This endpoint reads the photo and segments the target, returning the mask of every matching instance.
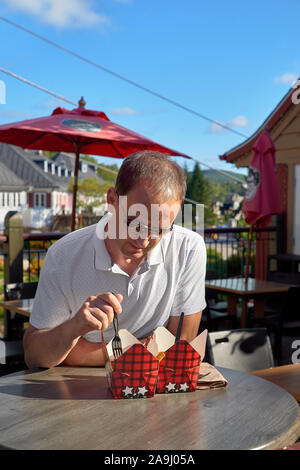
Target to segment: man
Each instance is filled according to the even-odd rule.
[[[127,157],[120,168],[115,187],[108,190],[107,199],[110,210],[98,223],[69,234],[51,246],[44,261],[29,326],[24,335],[25,360],[29,367],[52,367],[59,364],[89,366],[104,366],[104,354],[100,344],[102,331],[105,341],[109,342],[114,336],[112,321],[115,311],[119,316],[119,326],[126,329],[143,341],[157,326],[166,326],[175,336],[181,312],[185,314],[180,338],[190,341],[197,335],[202,312],[205,305],[205,281],[206,253],[203,238],[198,234],[173,223],[182,206],[186,190],[185,176],[183,170],[164,155],[157,152],[143,151]]]

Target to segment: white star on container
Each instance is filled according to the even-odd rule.
[[[146,393],[147,394],[149,390],[147,390],[145,386],[141,387],[138,387],[137,393],[143,395],[144,397]]]
[[[169,382],[169,384],[164,387],[167,389],[168,393],[174,391],[174,392],[176,391],[175,386],[176,388],[176,384],[174,383]]]
[[[132,394],[133,388],[134,387],[130,387],[126,386],[126,388],[122,390],[122,393],[124,393],[125,397]]]
[[[179,391],[183,391],[185,392],[190,389],[189,388],[189,387],[186,382],[184,384],[180,384],[180,386]]]

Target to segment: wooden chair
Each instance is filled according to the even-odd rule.
[[[229,368],[246,372],[273,367],[274,365],[274,360],[269,336],[266,328],[252,328],[250,329],[242,329],[228,330],[208,333],[205,360],[213,365]]]
[[[0,375],[6,374],[27,368],[24,360],[23,340],[24,328],[24,323],[29,320],[21,315],[5,310],[5,328],[4,337],[0,341]],[[13,300],[34,298],[38,283],[36,282],[32,282],[28,283],[13,283],[4,285],[4,300]]]
[[[4,300],[13,300],[34,298],[37,288],[38,282],[30,282],[26,283],[12,283],[4,285]],[[23,326],[27,320],[23,316],[12,312],[5,309],[5,330],[4,335],[5,339],[11,340],[22,339],[24,331]]]

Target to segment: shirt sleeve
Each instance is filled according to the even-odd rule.
[[[60,281],[62,269],[62,261],[52,246],[48,250],[44,261],[42,267],[37,290],[35,297],[32,311],[30,317],[30,324],[38,329],[42,329],[53,328],[71,318],[71,310],[63,291]]]
[[[179,316],[183,311],[185,315],[189,315],[197,313],[201,311],[206,307],[205,292],[206,260],[206,248],[203,238],[199,235],[196,240],[187,252],[185,267],[182,269],[175,296],[171,311],[171,316]]]

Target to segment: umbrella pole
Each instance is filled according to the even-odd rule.
[[[250,226],[250,231],[248,239],[247,256],[246,266],[245,271],[245,284],[247,284],[249,275],[249,268],[250,262],[251,250],[253,234],[253,225]]]
[[[77,190],[78,177],[79,163],[79,158],[80,154],[79,147],[80,146],[76,145],[76,155],[74,173],[73,195],[72,208],[71,228],[71,232],[75,230],[76,208]]]

